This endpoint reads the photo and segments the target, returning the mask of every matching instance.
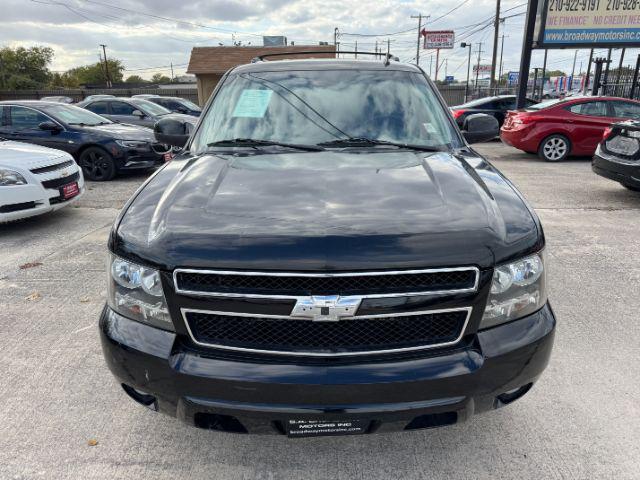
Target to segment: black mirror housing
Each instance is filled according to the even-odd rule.
[[[58,132],[62,130],[60,126],[54,122],[52,121],[47,121],[39,124],[38,127],[40,130],[49,131],[53,133]]]
[[[181,118],[163,118],[154,124],[154,132],[157,142],[163,144],[183,148],[187,142],[194,128],[194,124]]]
[[[462,131],[466,141],[470,144],[483,142],[491,140],[499,136],[500,131],[498,122],[495,117],[485,114],[474,114],[468,116],[464,121]]]

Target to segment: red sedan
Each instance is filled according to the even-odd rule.
[[[543,159],[549,161],[562,161],[570,155],[579,156],[593,156],[598,144],[602,139],[605,128],[612,123],[628,119],[640,120],[640,101],[611,97],[578,97],[561,100],[551,100],[519,110],[509,112],[501,129],[501,140],[507,144],[529,153],[536,153]]]

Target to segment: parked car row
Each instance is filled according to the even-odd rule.
[[[535,153],[544,160],[552,162],[562,161],[571,156],[593,156],[593,169],[595,173],[617,181],[630,190],[640,190],[640,145],[637,141],[640,137],[640,101],[622,98],[602,96],[583,96],[563,99],[557,99],[527,106],[522,109],[509,111],[501,129],[500,138],[504,143],[528,153]]]
[[[179,97],[167,96],[163,96],[155,94],[140,94],[134,95],[130,98],[123,98],[108,94],[96,94],[88,96],[77,105],[81,106],[100,100],[116,100],[131,101],[135,99],[143,99],[163,107],[171,112],[185,114],[195,116],[200,116],[202,110],[199,106],[189,100]],[[74,99],[67,96],[47,96],[40,99],[42,101],[70,104],[74,104]]]

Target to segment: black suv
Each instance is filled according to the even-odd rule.
[[[127,394],[139,403],[203,428],[233,432],[286,434],[293,437],[409,430],[455,424],[477,413],[507,405],[527,393],[547,366],[554,338],[555,318],[547,299],[543,232],[538,218],[512,184],[467,144],[497,136],[497,120],[486,115],[468,116],[461,134],[433,83],[418,66],[387,61],[315,60],[262,60],[230,70],[220,82],[195,129],[171,118],[156,124],[157,139],[185,149],[161,170],[125,205],[110,234],[108,304],[101,315],[100,330],[105,359]]]

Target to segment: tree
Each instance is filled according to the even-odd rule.
[[[30,48],[20,47],[14,48],[6,47],[0,49],[0,89],[7,89],[11,90],[39,88],[46,86],[51,78],[51,73],[48,68],[53,58],[54,54],[53,49],[46,47],[35,46]]]
[[[171,83],[171,79],[167,76],[163,75],[159,73],[157,73],[152,76],[151,82],[153,83],[160,84],[166,84]]]
[[[125,81],[125,83],[139,84],[144,84],[149,82],[138,75],[132,75],[128,77],[127,77]]]
[[[545,76],[548,77],[561,77],[568,76],[568,74],[561,70],[549,70],[545,72]]]
[[[67,71],[62,75],[65,86],[77,86],[85,84],[106,84],[106,76],[103,62],[98,62],[93,64],[76,67]],[[123,76],[124,66],[120,60],[114,59],[108,59],[108,65],[109,75],[112,82],[117,83],[122,82]]]

